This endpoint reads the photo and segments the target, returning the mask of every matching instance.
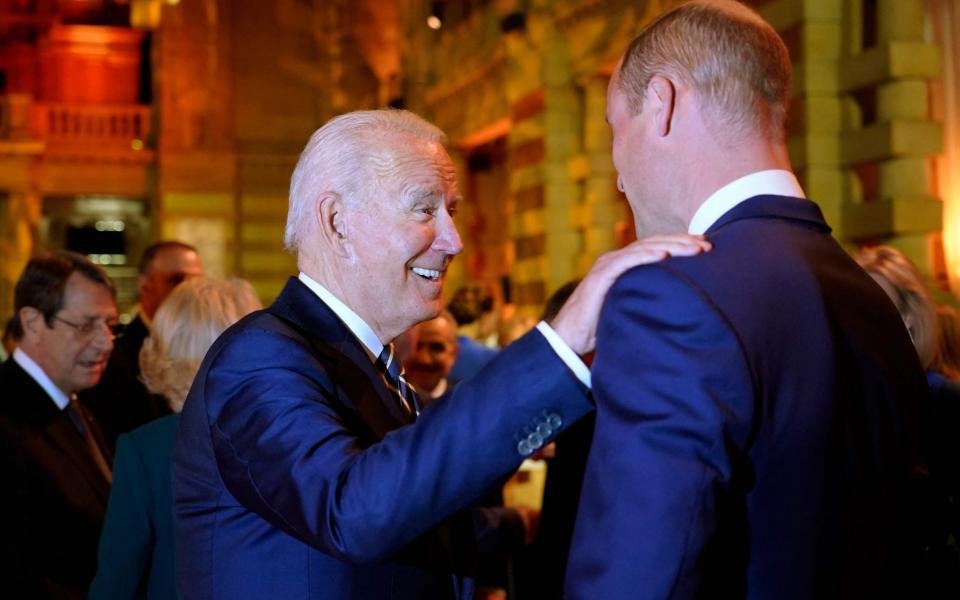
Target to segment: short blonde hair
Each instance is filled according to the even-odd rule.
[[[914,264],[898,250],[888,246],[878,246],[863,249],[854,258],[862,268],[875,277],[881,278],[889,284],[889,289],[884,288],[899,312],[911,336],[923,367],[928,370],[936,368],[938,360],[938,338],[936,308],[921,274]]]
[[[696,92],[704,109],[714,117],[714,122],[730,127],[732,131],[765,135],[779,141],[785,139],[785,124],[789,103],[791,64],[788,49],[779,34],[753,10],[733,0],[694,0],[666,12],[643,30],[630,44],[621,63],[617,83],[634,115],[640,111],[646,89],[652,77],[661,74],[688,86]]]
[[[156,312],[149,337],[145,341],[140,353],[141,378],[150,392],[164,396],[172,410],[179,413],[202,360],[208,349],[224,330],[248,313],[262,307],[251,285],[243,279],[217,280],[194,276],[178,285],[164,301]]]

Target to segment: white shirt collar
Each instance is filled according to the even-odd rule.
[[[375,361],[383,349],[383,345],[374,331],[366,322],[322,285],[301,271],[297,278],[302,282],[318,296],[344,323],[353,334],[361,343],[371,356],[371,360]]]
[[[758,195],[774,195],[806,198],[794,174],[785,170],[766,170],[753,173],[732,181],[719,189],[704,201],[695,213],[689,225],[688,232],[695,235],[704,233],[725,214],[743,201]]]
[[[39,385],[40,385],[60,410],[65,409],[69,402],[69,397],[65,392],[56,386],[43,370],[28,354],[19,347],[15,349],[12,356],[13,360]]]
[[[436,399],[443,395],[447,390],[449,385],[447,379],[443,377],[438,383],[433,390],[425,391],[424,390],[424,394],[430,399]]]

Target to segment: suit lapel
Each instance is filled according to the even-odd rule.
[[[340,403],[355,409],[379,439],[388,432],[412,421],[388,389],[368,354],[359,341],[333,311],[297,278],[291,277],[275,302],[268,311],[288,322],[302,333],[317,354],[333,365],[332,374]]]
[[[94,494],[106,503],[109,493],[110,485],[96,465],[84,440],[76,430],[69,418],[61,410],[57,413],[42,430],[41,434],[47,441],[51,447],[59,451],[63,460],[72,464],[79,471],[83,473],[83,478],[89,485]]]

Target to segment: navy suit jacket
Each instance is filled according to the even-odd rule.
[[[182,599],[232,598],[419,599],[471,597],[469,576],[475,557],[473,521],[469,512],[449,519],[520,465],[522,449],[543,433],[547,439],[593,408],[586,392],[539,332],[533,331],[503,352],[476,378],[460,385],[449,400],[427,407],[413,426],[388,390],[362,346],[330,309],[297,279],[291,279],[271,308],[250,315],[224,333],[207,354],[185,404],[174,448],[173,478],[178,592]]]
[[[89,591],[89,600],[115,600],[141,598],[152,600],[171,600],[176,599],[174,569],[173,518],[171,480],[171,457],[178,415],[169,415],[119,436],[114,463],[114,478],[99,547],[97,572]]]
[[[695,257],[673,259],[628,271],[613,285],[601,313],[593,378],[598,412],[567,576],[567,597],[579,599],[668,598],[831,599],[898,597],[907,563],[900,554],[906,529],[904,499],[915,455],[913,406],[927,393],[922,371],[902,320],[884,293],[831,238],[818,206],[804,199],[758,195],[733,208],[707,232],[715,250]]]

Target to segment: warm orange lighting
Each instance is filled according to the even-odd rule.
[[[442,22],[441,22],[440,18],[435,15],[431,15],[427,17],[427,26],[431,29],[435,30],[439,30],[442,26]]]
[[[139,151],[143,149],[144,145],[143,141],[139,139],[133,139],[130,144],[132,149],[136,151]]]

